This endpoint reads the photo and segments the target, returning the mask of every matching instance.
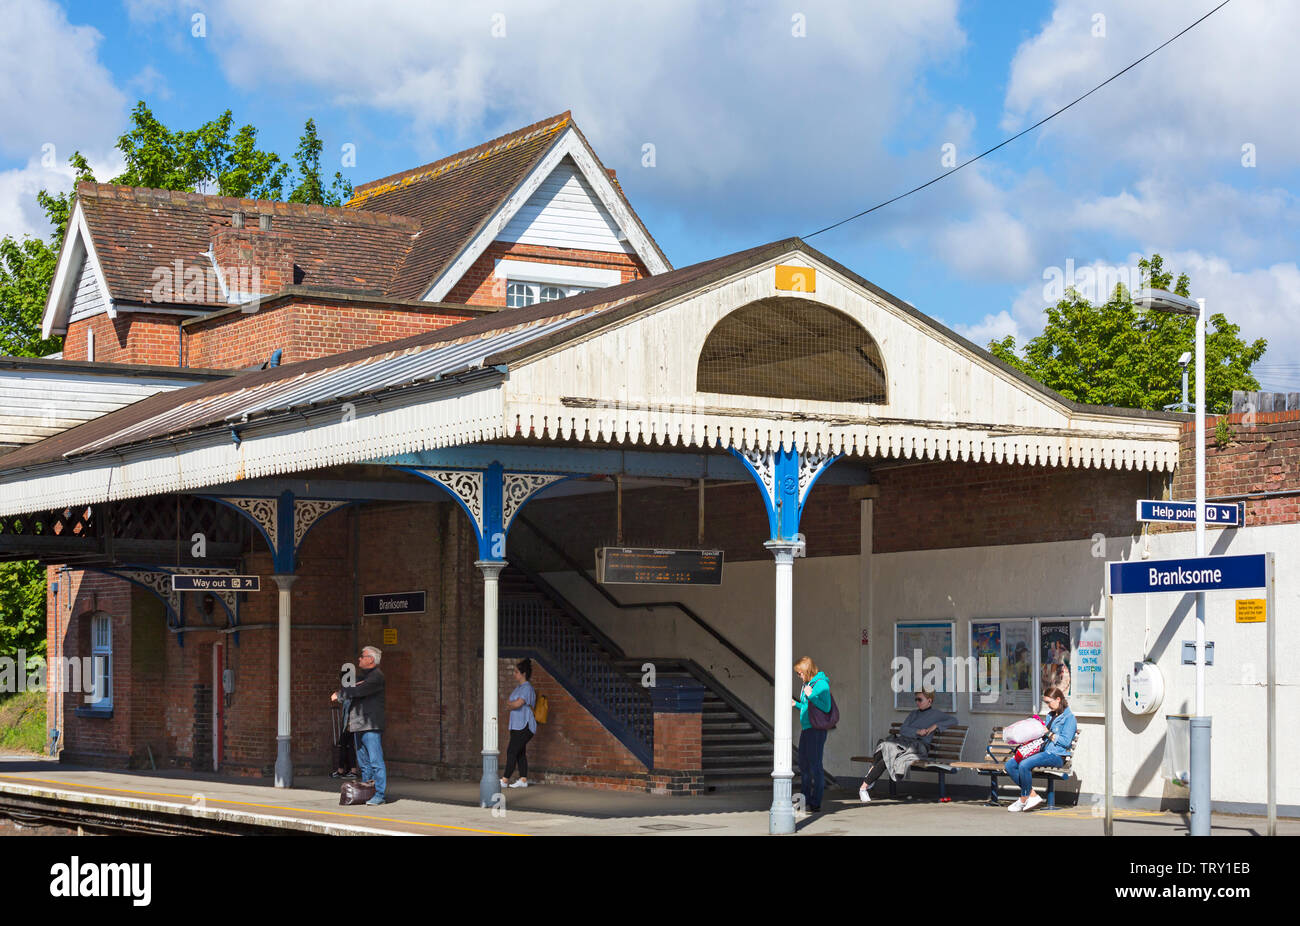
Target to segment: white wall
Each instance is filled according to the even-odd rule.
[[[829,676],[844,719],[828,741],[826,767],[839,776],[860,773],[848,757],[865,752],[904,713],[893,709],[889,670],[895,621],[930,619],[956,621],[955,655],[968,654],[969,622],[997,618],[1101,615],[1104,610],[1103,580],[1105,560],[1191,556],[1194,536],[1189,531],[1142,538],[1108,538],[1101,558],[1091,540],[795,560],[795,653],[811,655]],[[1165,704],[1154,714],[1138,718],[1123,711],[1116,737],[1115,794],[1146,798],[1185,797],[1185,790],[1163,782],[1165,714],[1192,713],[1194,668],[1181,666],[1181,641],[1195,639],[1194,597],[1175,594],[1116,601],[1113,635],[1116,666],[1150,657],[1161,668],[1166,684]],[[1216,642],[1216,664],[1207,670],[1207,710],[1214,719],[1212,795],[1216,804],[1262,805],[1265,800],[1265,625],[1235,624],[1232,593],[1207,596],[1207,639]],[[1296,658],[1300,653],[1300,524],[1208,533],[1213,554],[1277,553],[1279,765],[1278,804],[1300,807],[1300,738],[1292,732],[1300,707]],[[770,721],[772,690],[676,610],[617,611],[572,575],[557,573],[546,576],[633,656],[690,656],[714,673]],[[761,561],[727,564],[720,589],[610,586],[620,601],[681,599],[764,667],[772,663],[773,564]],[[1082,735],[1074,764],[1083,793],[1102,792],[1104,728],[1100,719],[1080,719]],[[972,727],[964,758],[979,759],[991,728],[1018,716],[968,711],[968,698],[958,696],[958,717]],[[955,783],[978,784],[986,780],[962,773]],[[864,526],[864,548],[870,549],[870,524]],[[871,631],[864,659],[862,628]]]

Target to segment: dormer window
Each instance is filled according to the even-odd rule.
[[[588,287],[554,285],[556,284],[511,280],[507,284],[507,307],[512,308],[559,300],[580,293],[588,291]]]

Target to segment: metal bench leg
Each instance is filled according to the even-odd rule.
[[[1054,788],[1055,776],[1048,776],[1048,804],[1049,810],[1055,809],[1055,799]]]
[[[895,780],[891,778],[889,784],[889,794],[891,798],[896,798],[897,792],[896,784]]]
[[[1001,807],[998,795],[998,790],[997,783],[998,775],[994,774],[989,774],[990,784],[990,793],[987,805]]]
[[[939,780],[939,802],[948,802],[948,799],[946,795],[945,778],[945,772],[941,770],[938,772]]]

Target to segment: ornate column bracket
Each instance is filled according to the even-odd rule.
[[[480,561],[504,561],[506,535],[515,517],[527,501],[549,486],[570,476],[561,474],[505,472],[501,464],[494,462],[484,469],[441,469],[418,467],[399,467],[404,470],[442,487],[454,498],[470,518],[478,541]]]
[[[264,537],[273,555],[275,572],[292,575],[295,567],[297,552],[306,535],[319,520],[330,513],[351,503],[348,499],[297,499],[287,490],[274,497],[215,497],[215,500],[238,510],[254,524]]]
[[[556,474],[509,473],[504,474],[502,519],[504,529],[507,533],[514,518],[525,504],[535,495],[551,485],[568,477]]]
[[[815,481],[841,456],[807,450],[799,452],[780,448],[768,450],[730,448],[731,453],[745,465],[760,489],[769,518],[770,540],[792,542],[799,539],[799,526],[804,505]]]
[[[279,549],[279,531],[277,498],[272,497],[222,497],[215,499],[239,510],[262,532],[273,553]]]

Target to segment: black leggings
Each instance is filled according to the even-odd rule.
[[[504,777],[508,780],[513,773],[517,763],[521,779],[528,777],[528,762],[525,750],[527,744],[534,735],[528,728],[517,730],[511,730],[507,753],[507,762]]]

